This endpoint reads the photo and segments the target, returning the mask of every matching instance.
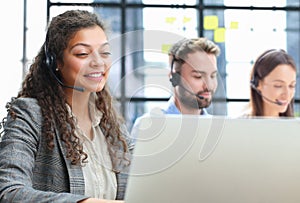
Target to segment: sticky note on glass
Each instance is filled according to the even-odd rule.
[[[217,28],[219,29],[215,29],[214,32],[214,40],[216,43],[220,43],[225,42],[225,32],[226,32],[225,28]]]
[[[234,21],[230,22],[230,29],[238,29],[238,22]]]
[[[207,30],[213,30],[218,28],[218,17],[216,16],[204,16],[204,29]]]
[[[162,53],[164,53],[168,54],[170,47],[171,49],[171,44],[162,44],[161,49],[162,49]]]
[[[165,22],[169,24],[173,24],[176,20],[176,17],[166,17],[165,20]]]
[[[183,19],[183,23],[186,23],[191,21],[191,18],[189,17],[184,17]]]

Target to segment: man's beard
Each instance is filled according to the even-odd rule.
[[[201,109],[209,107],[212,101],[208,98],[201,99],[199,98],[195,95],[193,95],[182,88],[180,86],[178,89],[178,97],[180,101],[182,104],[183,105],[189,108],[196,109]],[[213,94],[213,93],[211,90],[210,92]],[[201,94],[200,92],[199,94]]]

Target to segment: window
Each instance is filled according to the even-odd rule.
[[[112,31],[110,38],[113,45],[113,66],[111,71],[109,84],[112,92],[118,101],[119,108],[125,117],[129,128],[137,117],[157,106],[164,105],[172,93],[172,89],[168,77],[169,72],[167,51],[171,44],[183,37],[191,37],[204,36],[216,42],[221,47],[221,54],[218,58],[219,82],[218,90],[213,99],[213,105],[208,109],[210,113],[217,115],[224,115],[235,116],[245,107],[249,98],[249,72],[257,56],[264,50],[270,48],[282,48],[287,50],[295,59],[299,72],[300,62],[300,5],[299,0],[245,0],[241,1],[227,0],[102,0],[93,1],[53,0],[48,2],[48,19],[64,10],[76,8],[92,10],[98,13],[110,22]],[[295,107],[296,115],[300,115],[300,100],[299,85],[297,85],[296,94],[296,103]],[[28,36],[27,50],[37,50],[36,43]],[[44,36],[44,24],[41,25],[38,34]],[[32,51],[28,51],[30,60],[34,55]],[[41,45],[43,39],[39,39]],[[29,23],[36,19],[31,19]],[[28,35],[31,28],[29,26]]]

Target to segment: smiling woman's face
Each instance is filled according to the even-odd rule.
[[[86,28],[79,30],[69,42],[67,47],[63,53],[63,63],[58,63],[58,67],[61,72],[64,84],[71,86],[77,86],[82,87],[88,92],[98,92],[102,90],[106,82],[108,77],[111,64],[110,49],[105,32],[98,26],[93,26],[95,27]],[[70,89],[65,89],[66,91],[70,91]]]
[[[286,111],[289,104],[294,96],[295,92],[296,82],[296,72],[291,65],[283,64],[279,65],[262,80],[260,80],[257,88],[261,93],[265,97],[273,101],[279,101],[282,105],[275,104],[263,98],[264,112],[265,116],[277,116],[281,113]]]

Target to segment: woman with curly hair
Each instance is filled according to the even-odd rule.
[[[120,202],[114,199],[123,199],[126,185],[126,179],[130,161],[130,153],[133,146],[130,142],[125,124],[114,108],[112,98],[106,85],[111,64],[110,45],[107,37],[105,24],[96,14],[82,10],[71,10],[63,13],[53,18],[48,28],[45,42],[34,60],[18,94],[7,106],[8,114],[5,124],[0,149],[0,202],[80,202],[84,203],[93,202]]]

